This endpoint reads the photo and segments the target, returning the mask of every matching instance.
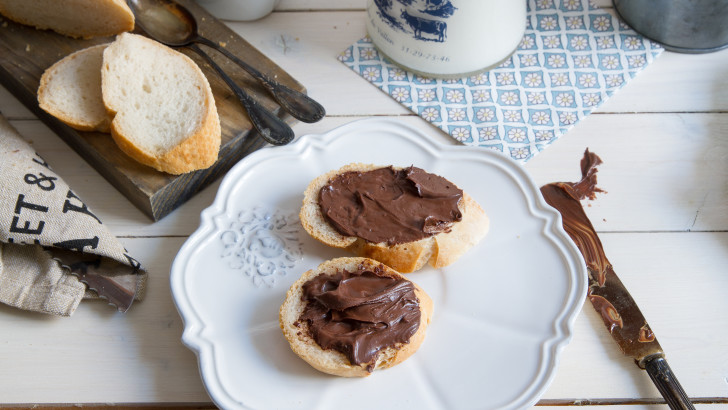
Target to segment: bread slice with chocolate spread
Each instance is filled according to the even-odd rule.
[[[419,286],[391,268],[371,259],[356,257],[343,257],[323,262],[319,266],[304,273],[289,289],[279,312],[279,324],[294,353],[321,372],[344,377],[366,377],[376,370],[386,369],[402,362],[416,352],[422,343],[433,314],[433,304],[431,298]],[[368,313],[383,323],[390,321],[388,326],[375,326],[379,329],[395,330],[393,323],[409,323],[409,338],[403,342],[397,342],[378,349],[369,362],[352,363],[352,351],[364,351],[371,346],[367,344],[346,348],[322,348],[312,333],[313,322],[306,317],[322,317],[316,312],[310,316],[305,316],[307,309],[312,309],[308,302],[313,299],[329,301],[331,305],[347,307],[325,315],[331,317],[350,314],[356,318]],[[340,280],[343,271],[369,273],[363,286],[370,292],[351,291],[358,286],[349,282],[345,285]],[[393,311],[392,305],[418,315],[413,317],[408,312],[402,316],[384,317],[384,313]],[[358,325],[351,325],[352,319],[346,316],[337,324],[330,324],[332,329],[350,325],[356,329]],[[371,285],[372,281],[381,278],[388,283],[383,292],[373,292],[372,288],[379,289],[379,285]],[[371,336],[370,328],[351,338],[358,341],[369,337],[377,339],[378,335]],[[382,307],[372,303],[371,298],[384,302]],[[387,291],[392,289],[399,297],[391,298]],[[308,285],[318,278],[319,287]],[[363,319],[363,326],[369,325],[369,319]],[[406,292],[396,292],[407,286]],[[350,302],[349,297],[356,299],[356,303]],[[348,335],[348,328],[341,333]],[[362,293],[368,296],[361,298]]]
[[[353,163],[319,176],[310,183],[305,191],[300,217],[303,227],[312,237],[329,246],[346,249],[357,255],[377,260],[403,273],[413,272],[421,268],[427,263],[436,268],[447,266],[453,263],[483,238],[487,234],[489,227],[489,218],[481,207],[474,199],[464,192],[457,205],[461,214],[461,219],[452,223],[448,229],[417,240],[403,243],[391,243],[387,241],[371,242],[360,237],[343,234],[334,227],[323,213],[318,201],[321,190],[335,178],[349,172],[365,173],[386,167],[377,165]],[[403,168],[392,168],[397,171]]]

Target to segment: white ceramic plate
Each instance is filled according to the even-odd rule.
[[[322,135],[308,135],[289,146],[263,149],[245,158],[227,174],[212,205],[201,214],[201,226],[182,247],[172,266],[171,283],[174,299],[185,324],[182,341],[198,355],[201,377],[213,401],[222,408],[402,409],[518,408],[533,405],[551,382],[561,351],[571,338],[571,327],[586,297],[586,271],[580,254],[561,227],[560,215],[544,202],[537,188],[521,166],[500,154],[484,148],[438,145],[420,132],[396,121],[375,119],[353,122]],[[305,271],[328,259],[351,254],[327,247],[310,238],[300,226],[298,215],[304,189],[315,176],[352,162],[416,166],[449,179],[476,199],[492,219],[489,235],[454,264],[442,269],[426,268],[407,277],[421,285],[434,300],[435,312],[424,342],[418,352],[402,364],[361,379],[346,379],[321,374],[293,354],[278,326],[278,309],[289,286]]]

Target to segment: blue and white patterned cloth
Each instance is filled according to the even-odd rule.
[[[464,144],[488,147],[508,154],[517,161],[525,162],[556,140],[601,104],[662,53],[663,48],[640,35],[616,17],[586,0],[528,0],[528,14],[525,34],[516,52],[505,62],[496,68],[470,77],[455,79],[426,78],[406,71],[380,56],[368,36],[340,53],[339,60],[406,107]]]

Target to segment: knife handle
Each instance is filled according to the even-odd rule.
[[[683,389],[674,373],[672,371],[665,358],[661,356],[657,356],[649,359],[645,362],[645,369],[670,408],[673,410],[695,409],[689,398]]]

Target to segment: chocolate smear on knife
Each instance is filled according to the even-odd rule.
[[[643,359],[653,354],[663,354],[660,346],[638,307],[614,272],[613,267],[606,256],[601,242],[593,226],[585,213],[580,201],[584,199],[596,199],[596,193],[605,192],[597,187],[597,166],[603,163],[598,156],[587,149],[581,161],[582,179],[577,182],[560,182],[548,184],[541,187],[541,192],[547,203],[561,212],[564,229],[578,247],[584,258],[589,275],[588,298],[610,332],[624,353],[634,358],[641,368]]]
[[[575,182],[560,182],[548,184],[541,187],[542,194],[548,203],[560,211],[564,221],[564,228],[582,253],[590,273],[596,275],[599,286],[604,286],[609,263],[604,252],[601,242],[594,232],[594,228],[585,214],[579,201],[583,199],[596,199],[596,192],[605,192],[596,187],[597,179],[597,166],[603,162],[598,156],[587,149],[581,161],[582,180]]]
[[[656,338],[634,300],[616,274],[606,256],[598,235],[584,211],[580,201],[585,198],[595,199],[595,192],[604,192],[596,187],[596,166],[602,163],[600,158],[587,149],[581,162],[582,180],[574,183],[563,182],[544,185],[541,190],[546,202],[560,212],[564,229],[576,244],[584,258],[589,275],[588,299],[599,314],[614,340],[624,354],[632,358],[638,366],[646,371],[670,408],[674,410],[683,409],[694,410],[692,403],[672,371]]]

